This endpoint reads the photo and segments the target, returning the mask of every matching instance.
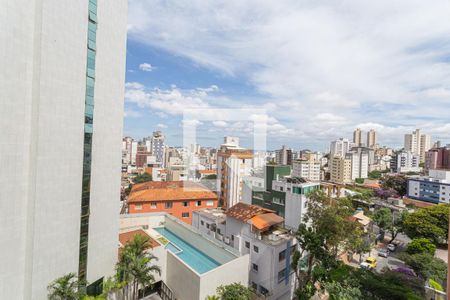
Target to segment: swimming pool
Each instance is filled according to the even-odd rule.
[[[154,229],[171,242],[164,247],[176,255],[192,268],[200,274],[207,272],[221,265],[219,263],[178,236],[169,230],[163,227],[159,227]]]

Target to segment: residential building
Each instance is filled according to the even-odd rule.
[[[297,246],[295,238],[283,226],[284,219],[277,215],[273,211],[253,205],[238,203],[223,213],[212,210],[201,210],[194,213],[193,227],[197,228],[200,232],[208,234],[212,237],[232,247],[242,255],[250,255],[249,276],[249,285],[255,290],[257,294],[265,296],[265,299],[292,299],[292,292],[294,276],[290,269],[293,254]]]
[[[147,159],[150,153],[149,153],[145,144],[141,145],[139,145],[137,146],[136,159],[136,167],[139,168],[143,168],[147,166]]]
[[[292,175],[293,177],[297,177],[304,178],[311,181],[320,181],[321,175],[321,165],[320,161],[317,161],[313,159],[308,159],[310,160],[297,160],[293,162],[292,169]]]
[[[420,158],[419,154],[414,153],[410,151],[400,151],[396,153],[395,153],[392,158],[390,163],[390,167],[392,172],[401,173],[416,172],[420,172],[422,168],[420,166]]]
[[[130,152],[130,162],[132,165],[136,165],[136,159],[138,143],[137,141],[132,140],[129,154]]]
[[[1,249],[0,299],[47,299],[47,286],[55,279],[72,272],[91,283],[88,292],[100,284],[103,277],[112,275],[117,258],[118,213],[119,214],[121,155],[127,16],[127,1],[84,0],[80,1],[59,0],[7,1],[2,3],[2,15],[0,19],[2,54],[0,58],[1,71],[0,132],[0,197],[2,205],[0,212],[0,245]]]
[[[417,129],[410,134],[405,134],[404,145],[404,150],[407,151],[417,154],[420,156],[420,162],[425,162],[425,154],[431,147],[431,139],[430,135],[425,134],[421,134],[420,129]]]
[[[133,214],[137,213],[158,212],[166,212],[186,223],[191,224],[192,220],[192,212],[199,209],[218,207],[218,199],[216,194],[198,182],[182,181],[164,181],[157,182],[152,181],[134,185],[128,198],[128,213]]]
[[[275,180],[280,180],[284,177],[292,175],[291,174],[291,166],[287,165],[267,165],[265,169],[265,188],[268,192],[272,190],[272,182]]]
[[[163,168],[165,165],[164,166],[165,158],[164,160],[165,150],[165,138],[161,131],[155,131],[152,136],[151,139],[151,154],[156,157],[156,161],[162,164]]]
[[[237,283],[247,286],[249,279],[249,254],[241,254],[235,249],[229,246],[168,214],[160,212],[161,213],[150,213],[126,215],[121,215],[120,220],[121,233],[119,237],[121,244],[137,234],[150,236],[152,247],[152,254],[159,259],[154,262],[161,268],[161,274],[155,274],[155,285],[161,286],[161,299],[205,300],[208,296],[215,294],[219,286]]]
[[[347,158],[351,160],[351,179],[354,180],[358,178],[367,178],[369,170],[369,162],[371,157],[373,157],[373,150],[365,147],[353,147],[346,155]]]
[[[352,159],[347,157],[348,158],[338,156],[334,156],[329,160],[329,164],[330,180],[331,182],[343,184],[352,182]]]
[[[221,145],[219,152],[217,154],[217,178],[220,185],[219,188],[219,197],[220,205],[225,208],[228,208],[241,201],[242,195],[243,181],[243,177],[251,175],[253,154],[251,150],[247,150],[239,147],[239,139],[234,137],[225,137],[224,141],[225,143]]]
[[[291,165],[292,163],[292,149],[288,148],[284,145],[283,144],[282,149],[276,151],[275,162],[279,165]]]
[[[360,128],[357,128],[353,133],[353,144],[356,146],[363,146],[362,136],[362,132]]]
[[[450,145],[446,146],[448,147],[433,148],[426,152],[425,168],[428,170],[431,169],[450,169]]]
[[[415,177],[408,179],[407,196],[410,198],[423,201],[439,204],[440,203],[450,203],[450,170],[440,169],[430,169],[429,172],[429,176]]]
[[[330,150],[330,156],[345,157],[345,156],[349,151],[353,145],[352,144],[348,139],[341,138],[337,140],[332,142],[331,141]]]
[[[367,132],[367,141],[366,145],[368,148],[375,149],[377,146],[377,134],[375,130],[373,129],[372,129]]]
[[[167,181],[184,181],[188,179],[188,171],[185,165],[179,165],[171,164],[167,169]]]

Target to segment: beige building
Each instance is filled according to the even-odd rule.
[[[330,173],[330,179],[332,182],[341,183],[348,183],[352,182],[352,163],[351,159],[335,156],[330,159],[329,165]]]
[[[353,133],[353,143],[357,146],[362,146],[362,132],[360,128],[357,128]]]
[[[377,134],[375,130],[373,129],[371,129],[371,130],[367,132],[367,147],[372,148],[372,149],[376,148],[377,142]]]
[[[405,134],[404,143],[404,150],[407,151],[420,155],[420,162],[425,162],[425,153],[429,150],[431,149],[431,136],[426,134],[421,134],[420,129],[417,129],[410,134]]]

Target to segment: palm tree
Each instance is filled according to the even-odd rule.
[[[119,261],[116,266],[117,278],[119,282],[125,283],[124,290],[124,294],[126,298],[137,299],[138,297],[139,286],[147,287],[155,282],[154,273],[161,273],[160,267],[151,263],[158,259],[146,250],[150,247],[149,238],[145,236],[135,235],[132,241],[131,241],[126,245],[121,253]]]
[[[49,292],[48,297],[49,300],[76,300],[80,298],[81,294],[78,289],[79,285],[78,279],[75,273],[69,273],[53,281],[48,287]]]
[[[216,295],[210,295],[206,297],[206,300],[220,300],[220,297]]]

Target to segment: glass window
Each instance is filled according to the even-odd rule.
[[[249,249],[250,247],[250,242],[246,241],[245,242],[245,247]]]
[[[183,218],[188,218],[189,216],[189,212],[183,212],[182,215]]]
[[[202,202],[203,201],[196,201],[196,206],[201,206]]]
[[[201,222],[200,222],[203,227],[204,225],[204,221],[202,219]]]
[[[91,11],[89,13],[89,20],[93,22],[97,23],[97,15]]]
[[[286,250],[282,250],[284,251],[279,252],[279,260],[280,262],[284,260],[286,257]]]
[[[88,48],[94,50],[96,50],[96,43],[94,41],[90,40],[88,40]]]
[[[165,208],[168,209],[172,208],[172,202],[165,202]]]
[[[150,206],[152,209],[156,209],[157,207],[157,202],[152,202],[151,201]]]
[[[253,246],[253,248],[254,252],[259,253],[259,248],[257,246]]]
[[[135,209],[138,210],[142,210],[142,204],[135,204]]]
[[[208,206],[213,206],[214,205],[214,201],[212,200],[208,200],[206,204]]]
[[[182,204],[183,207],[188,207],[189,206],[189,202],[187,201],[183,201]]]
[[[258,265],[254,263],[253,262],[252,267],[253,271],[258,272]]]
[[[278,281],[279,283],[283,281],[285,278],[286,273],[286,269],[284,269],[278,272]]]

